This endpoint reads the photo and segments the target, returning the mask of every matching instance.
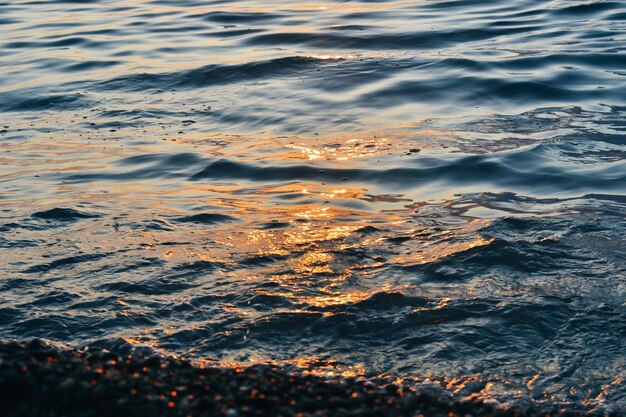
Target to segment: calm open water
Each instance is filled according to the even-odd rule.
[[[145,349],[231,363],[274,362],[289,369],[298,367],[320,373],[385,375],[437,381],[459,398],[474,393],[494,400],[562,404],[572,409],[608,411],[626,407],[626,5],[624,1],[535,0],[531,1],[421,0],[405,1],[11,0],[0,3],[0,338],[41,337],[74,345]]]

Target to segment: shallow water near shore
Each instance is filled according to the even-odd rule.
[[[0,2],[0,338],[43,338],[79,347],[94,346],[117,350],[140,349],[229,365],[264,363],[326,375],[385,375],[417,381],[436,381],[458,397],[475,395],[503,402],[526,396],[539,404],[560,404],[568,409],[615,411],[626,407],[626,15],[622,1],[274,1],[62,1]]]

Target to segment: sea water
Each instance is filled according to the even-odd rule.
[[[474,395],[501,402],[524,399],[581,410],[615,410],[626,406],[626,6],[623,1],[533,0],[293,1],[123,0],[10,0],[0,4],[0,337],[22,339],[37,337],[81,347],[136,348],[229,364],[272,363],[285,368],[329,375],[386,375],[420,383],[437,383],[457,397]]]

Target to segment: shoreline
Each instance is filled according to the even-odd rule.
[[[478,400],[454,400],[392,384],[382,385],[358,378],[329,378],[288,372],[272,366],[256,366],[241,369],[197,366],[185,360],[155,356],[123,356],[104,350],[86,350],[62,349],[37,339],[28,342],[0,341],[0,396],[5,416],[138,416],[224,416],[231,417],[254,416],[420,416],[428,417],[537,416],[572,416],[591,415],[555,408],[547,413],[532,406],[502,409]]]

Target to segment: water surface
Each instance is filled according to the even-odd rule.
[[[348,375],[390,375],[416,381],[435,381],[458,397],[476,395],[503,402],[533,400],[537,405],[560,404],[571,409],[610,411],[626,407],[626,10],[622,1],[227,1],[54,1],[0,2],[0,337],[41,337],[78,346],[148,349],[225,363],[273,362],[287,368]]]

